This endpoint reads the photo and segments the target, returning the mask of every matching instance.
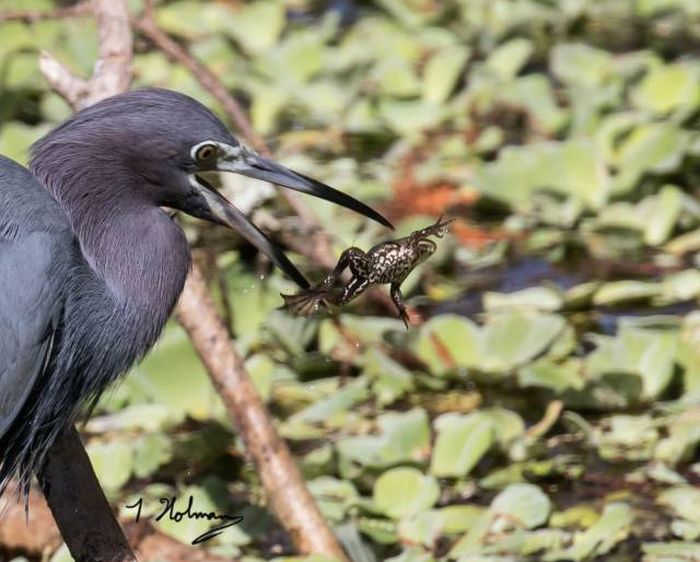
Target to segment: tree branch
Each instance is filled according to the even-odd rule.
[[[77,110],[91,105],[105,98],[128,90],[132,77],[131,67],[133,42],[127,3],[119,0],[93,0],[92,7],[97,24],[99,37],[99,55],[94,68],[93,75],[87,80],[77,77],[62,63],[47,52],[42,52],[39,61],[40,70],[53,88]]]
[[[5,11],[0,14],[0,23],[17,21],[29,24],[35,23],[40,21],[64,19],[89,16],[93,13],[90,0],[85,0],[72,6],[59,8],[52,10],[21,10]]]
[[[232,346],[226,328],[220,318],[199,269],[195,267],[188,279],[177,308],[177,318],[187,332],[212,379],[245,443],[247,451],[255,463],[272,509],[289,534],[296,548],[303,554],[324,554],[342,561],[347,559],[319,511],[286,445],[277,432],[243,365],[243,361]]]

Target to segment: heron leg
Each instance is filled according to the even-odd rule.
[[[402,319],[407,329],[409,329],[409,319],[401,291],[399,283],[392,283],[390,287],[390,291],[391,297],[398,310],[400,318]]]

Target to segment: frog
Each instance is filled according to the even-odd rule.
[[[400,286],[413,270],[436,252],[437,245],[429,236],[443,237],[454,219],[443,220],[441,216],[434,224],[415,231],[405,237],[376,244],[366,252],[355,246],[345,249],[340,256],[334,269],[319,284],[293,295],[281,294],[287,310],[297,315],[309,315],[330,303],[337,306],[343,306],[361,295],[365,290],[374,285],[389,284],[391,298],[408,330],[409,319]],[[352,275],[337,295],[334,291],[334,287],[348,267]]]

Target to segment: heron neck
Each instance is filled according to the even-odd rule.
[[[155,324],[164,323],[182,290],[191,261],[189,247],[183,232],[163,210],[147,197],[148,189],[141,189],[144,178],[136,176],[115,161],[100,162],[101,166],[85,165],[83,152],[76,150],[72,160],[58,159],[48,154],[36,154],[29,168],[59,203],[67,216],[86,262],[104,289],[109,300],[158,320]]]
[[[74,223],[74,229],[84,259],[92,274],[92,288],[76,287],[77,292],[94,292],[98,294],[82,294],[78,298],[92,303],[83,316],[99,323],[108,318],[113,329],[122,334],[123,341],[112,344],[113,355],[126,358],[125,364],[144,354],[156,341],[173,309],[182,290],[191,261],[189,247],[182,231],[161,208],[151,205],[120,209],[108,217],[86,216]]]

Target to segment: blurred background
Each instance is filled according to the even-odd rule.
[[[352,244],[363,248],[432,223],[440,214],[457,218],[452,234],[439,241],[439,252],[412,273],[403,290],[418,322],[408,332],[384,299],[367,294],[332,316],[295,318],[280,310],[280,294],[295,288],[234,234],[180,217],[247,366],[322,509],[355,561],[427,562],[598,561],[688,562],[700,559],[700,312],[700,252],[700,4],[695,0],[218,0],[164,0],[156,5],[156,23],[214,72],[246,107],[255,130],[270,143],[277,159],[376,206],[398,226],[394,234],[322,201],[303,199],[331,239],[334,256]],[[173,322],[149,357],[103,400],[82,433],[102,484],[124,517],[135,517],[134,502],[143,497],[143,517],[161,512],[160,497],[194,497],[197,509],[244,515],[244,522],[197,548],[228,559],[297,561],[288,538],[264,507],[260,482],[183,330]],[[90,74],[98,43],[91,17],[2,23],[2,13],[17,10],[51,11],[71,3],[47,0],[0,0],[0,152],[24,163],[29,145],[73,112],[45,83],[37,67],[37,54],[45,48],[81,75]],[[282,242],[309,236],[274,187],[230,175],[220,178],[227,196]],[[135,86],[164,86],[190,94],[224,116],[216,102],[190,72],[136,33]],[[207,521],[161,521],[152,524],[186,545],[211,525]],[[46,548],[41,556],[0,542],[0,559],[67,561],[66,549]],[[292,251],[291,258],[315,280],[328,270]]]

